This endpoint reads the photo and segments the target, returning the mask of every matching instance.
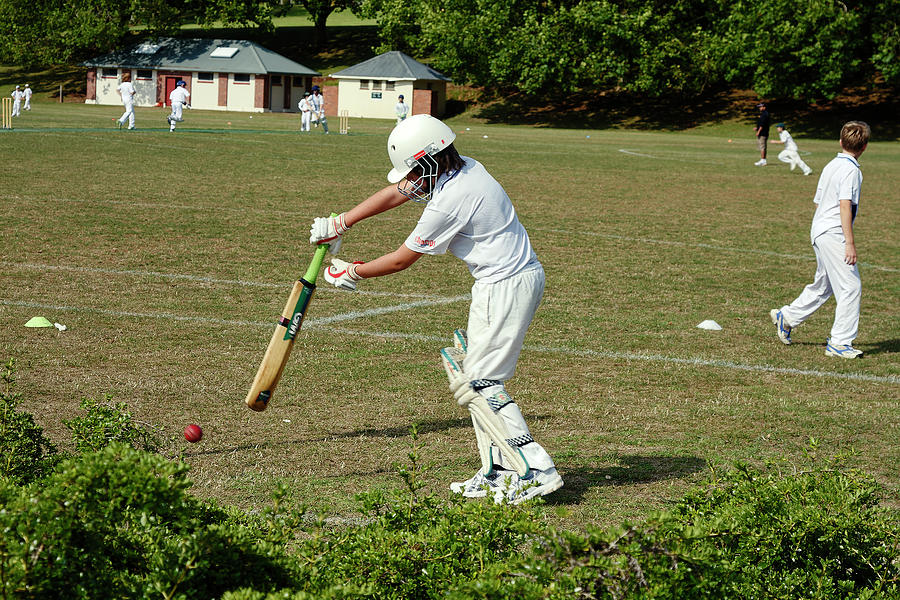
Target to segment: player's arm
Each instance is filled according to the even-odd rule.
[[[345,233],[353,224],[401,205],[409,199],[398,191],[397,186],[392,184],[380,190],[361,202],[352,209],[335,217],[320,217],[315,219],[310,230],[310,244],[332,243]]]
[[[844,261],[849,265],[854,265],[857,261],[857,252],[855,246],[853,234],[853,206],[851,201],[842,199],[840,202],[840,214],[842,231],[845,238],[845,257]]]
[[[406,269],[418,260],[423,255],[410,249],[404,245],[392,252],[366,263],[360,262],[349,263],[340,259],[332,258],[332,265],[326,268],[324,272],[324,277],[327,282],[340,288],[348,290],[355,290],[357,281],[365,278],[378,277],[395,273]]]

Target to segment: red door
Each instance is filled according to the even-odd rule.
[[[173,90],[177,87],[177,81],[181,78],[176,76],[174,77],[170,76],[166,76],[165,83],[165,87],[164,106],[171,106],[170,95]]]

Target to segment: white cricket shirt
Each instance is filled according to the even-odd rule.
[[[787,130],[782,130],[780,134],[780,141],[784,143],[786,150],[791,151],[798,151],[798,147],[790,134]]]
[[[187,103],[190,94],[184,86],[177,86],[170,94],[170,100],[172,104],[179,103]]]
[[[473,277],[480,282],[491,283],[502,280],[539,264],[528,235],[521,223],[506,192],[478,161],[468,157],[462,157],[466,164],[459,172],[441,175],[436,183],[434,192],[414,230],[408,237],[404,245],[418,253],[437,255],[448,252],[464,261]]]
[[[811,229],[811,239],[813,243],[817,237],[828,230],[841,227],[840,212],[840,200],[850,200],[854,208],[854,217],[860,199],[863,176],[858,161],[852,155],[844,153],[838,153],[836,157],[830,161],[822,171],[817,186],[814,202],[817,206],[813,219]]]
[[[118,89],[121,94],[122,99],[124,103],[128,104],[133,103],[133,96],[135,92],[134,88],[131,82],[126,81],[121,83],[118,87]]]

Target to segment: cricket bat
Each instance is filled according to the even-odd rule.
[[[316,286],[316,280],[330,244],[320,244],[316,249],[314,256],[304,276],[295,282],[284,309],[276,322],[276,327],[248,394],[245,403],[254,411],[264,411],[268,406],[291,352],[296,336],[299,331]]]

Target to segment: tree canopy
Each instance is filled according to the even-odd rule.
[[[695,97],[712,88],[736,87],[751,88],[766,97],[831,98],[849,85],[881,77],[888,83],[900,83],[900,0],[811,0],[799,3],[792,0],[492,0],[363,0],[361,14],[378,19],[383,50],[396,49],[431,58],[433,65],[459,83],[469,83],[502,92],[517,90],[531,95],[612,89],[656,96],[675,94]]]
[[[381,45],[377,51],[401,50],[430,63],[458,83],[479,86],[492,93],[520,92],[531,96],[615,90],[650,96],[696,97],[713,90],[732,88],[754,89],[760,96],[805,99],[832,98],[851,85],[878,81],[893,85],[900,83],[900,0],[538,0],[270,0],[0,0],[0,61],[27,66],[61,64],[114,49],[135,29],[151,35],[172,34],[184,23],[223,24],[272,31],[272,17],[293,5],[303,5],[314,22],[317,48],[327,48],[326,21],[335,10],[350,10],[359,16],[377,20]]]

